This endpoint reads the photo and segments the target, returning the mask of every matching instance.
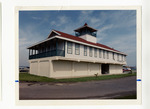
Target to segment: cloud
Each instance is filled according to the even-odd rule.
[[[42,38],[40,32],[36,31],[37,30],[33,27],[35,26],[26,26],[28,27],[20,28],[19,33],[19,46],[21,47],[22,46],[26,46],[34,43],[41,40]]]
[[[128,54],[130,54],[136,51],[136,38],[135,34],[126,34],[128,35],[123,35],[120,37],[114,37],[113,35],[110,37],[113,37],[111,41],[105,43],[108,45],[114,48],[115,49],[119,50]]]
[[[28,41],[28,39],[24,37],[22,38],[20,38],[19,41],[19,46],[21,47],[26,46],[32,43],[31,41]]]
[[[114,25],[112,23],[111,25],[107,25],[99,29],[99,33],[105,32],[107,30],[114,28]]]
[[[58,27],[63,26],[69,22],[67,21],[71,21],[70,20],[67,16],[60,16],[56,18],[55,21],[53,19],[50,23],[51,27],[52,25]],[[56,19],[57,19],[57,20],[56,21]]]
[[[37,20],[41,20],[41,18],[40,17],[36,17],[35,16],[31,17],[32,19]]]
[[[106,36],[107,38],[107,30],[111,30],[114,26],[112,23],[111,25],[107,25],[103,27],[101,27],[98,29],[97,36],[97,41],[99,42],[105,38]]]
[[[88,23],[91,22],[91,17],[93,16],[91,16],[93,12],[94,11],[91,10],[87,11],[81,11],[79,17],[77,17],[78,21],[82,24],[84,23]]]
[[[68,21],[68,17],[64,16],[62,16],[58,18],[60,24],[64,24]]]
[[[56,21],[51,21],[50,24],[52,26],[57,24]]]
[[[93,13],[95,11],[93,10],[87,10],[89,11],[85,10],[82,10],[81,13],[82,15],[87,16]]]
[[[70,14],[66,14],[63,10],[64,13],[58,14],[56,16],[52,16],[48,13],[44,14],[42,12],[41,16],[37,17],[35,13],[34,16],[30,16],[30,18],[34,20],[38,20],[39,22],[35,24],[35,22],[30,24],[31,23],[26,22],[28,25],[21,27],[19,31],[19,45],[20,49],[19,53],[21,56],[21,60],[20,62],[25,64],[25,61],[27,64],[28,56],[28,52],[26,48],[26,47],[42,40],[46,38],[49,33],[51,29],[55,29],[64,32],[74,35],[74,31],[73,30],[84,25],[85,22],[87,22],[89,26],[90,26],[98,30],[97,35],[97,41],[101,43],[109,46],[126,53],[128,54],[128,62],[130,60],[129,59],[134,58],[136,49],[135,46],[136,42],[135,41],[135,33],[136,31],[132,29],[135,28],[136,24],[136,19],[135,21],[136,16],[136,12],[132,11],[107,11],[103,10],[99,11],[94,11],[92,10],[88,11],[84,10],[86,11],[80,11],[76,13],[76,17],[74,19],[73,14],[75,13]]]
[[[127,64],[130,66],[135,66],[136,64],[136,35],[134,34],[126,34],[128,35],[123,35],[120,37],[115,37],[112,35],[113,38],[108,41],[110,42],[105,42],[105,44],[115,49],[125,53],[127,54]]]
[[[40,32],[36,30],[35,26],[27,25],[29,26],[25,26],[19,29],[19,62],[20,64],[18,65],[23,66],[27,66],[29,65],[28,60],[28,55],[29,55],[27,47],[33,44],[42,40],[44,39],[42,38]]]

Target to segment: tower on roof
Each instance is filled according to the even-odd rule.
[[[85,23],[83,26],[74,30],[75,32],[75,36],[82,38],[88,41],[90,41],[96,43],[97,42],[96,35],[97,34],[97,30],[87,25],[89,24]]]

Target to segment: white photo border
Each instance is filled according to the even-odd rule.
[[[1,2],[0,5],[0,102],[2,98],[2,57],[1,59],[2,55],[2,11]]]
[[[136,62],[137,70],[137,79],[141,79],[142,80],[142,58],[142,53],[141,49],[142,41],[142,25],[141,20],[142,22],[141,13],[141,6],[69,6],[44,6],[32,6],[17,6],[15,9],[15,54],[15,72],[16,72],[15,76],[15,80],[19,80],[19,11],[26,11],[50,10],[136,10],[136,46],[137,64]],[[142,82],[140,81],[136,81],[137,85],[137,99],[127,99],[123,100],[109,99],[105,100],[99,99],[101,100],[19,100],[19,82],[17,82],[15,83],[16,95],[16,105],[27,105],[29,106],[34,105],[38,106],[39,105],[77,105],[133,105],[142,104]]]

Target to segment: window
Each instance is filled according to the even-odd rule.
[[[101,58],[101,49],[99,49],[99,58]]]
[[[75,53],[76,55],[80,55],[80,45],[79,44],[75,44]]]
[[[97,57],[97,49],[95,47],[94,52],[94,57]]]
[[[124,56],[124,61],[126,61],[126,56]]]
[[[113,54],[113,60],[115,60],[115,55],[113,51],[112,56]]]
[[[107,55],[107,59],[109,59],[109,51],[106,51]]]
[[[119,61],[119,54],[117,54],[117,61]]]
[[[105,50],[103,50],[103,57],[105,60]]]
[[[84,56],[87,56],[87,46],[84,46]]]
[[[123,55],[121,55],[121,61],[123,61]]]
[[[123,61],[126,61],[126,57],[127,56],[123,55]]]
[[[67,52],[68,54],[72,54],[72,43],[71,42],[67,42]]]
[[[89,56],[92,57],[92,47],[89,47]]]

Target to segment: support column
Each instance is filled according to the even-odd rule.
[[[37,47],[35,45],[35,58],[37,58]]]
[[[32,56],[33,54],[33,48],[32,50]]]
[[[56,57],[57,55],[57,51],[58,43],[58,39],[56,39]]]
[[[36,55],[36,49],[34,49],[34,55]]]
[[[30,48],[29,50],[29,60],[30,58]]]
[[[46,47],[46,41],[45,44],[45,52],[47,52]]]
[[[47,49],[46,51],[47,47],[46,49],[47,46],[46,41],[44,45],[45,45],[45,55],[47,58]]]
[[[64,41],[64,53],[63,51],[64,54],[63,55],[65,56],[65,45],[66,41]]]
[[[30,48],[29,50],[29,57],[30,55]]]

